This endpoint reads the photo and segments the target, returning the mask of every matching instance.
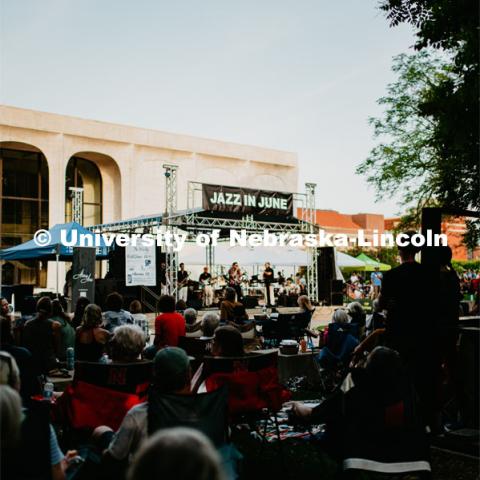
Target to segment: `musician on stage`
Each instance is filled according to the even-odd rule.
[[[203,273],[199,277],[199,282],[203,290],[203,304],[205,307],[209,307],[213,304],[214,293],[212,285],[212,277],[209,271],[208,265],[203,268]]]
[[[179,264],[180,270],[178,271],[177,280],[178,296],[178,300],[182,300],[187,303],[188,293],[188,284],[189,276],[188,272],[184,268],[184,262]]]
[[[273,296],[273,290],[272,286],[274,279],[274,272],[269,262],[266,262],[263,273],[263,278],[265,289],[265,296],[267,308],[273,306],[272,298]]]
[[[237,300],[241,300],[243,296],[241,286],[242,277],[242,273],[240,268],[237,262],[233,262],[231,267],[228,272],[229,282],[229,286],[233,288],[237,295]]]

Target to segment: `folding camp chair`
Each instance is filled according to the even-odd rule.
[[[331,323],[328,327],[328,333],[324,347],[320,351],[319,355],[314,357],[314,365],[317,367],[322,389],[324,394],[331,393],[341,383],[347,372],[351,356],[355,347],[359,344],[358,340],[354,335],[357,331],[356,324],[349,324]]]
[[[148,423],[149,435],[160,429],[180,426],[193,428],[202,432],[218,447],[228,442],[227,407],[227,387],[225,386],[211,392],[188,395],[167,394],[159,393],[153,389],[149,394]]]
[[[116,430],[130,408],[139,403],[145,401],[148,390],[153,374],[152,362],[143,361],[134,363],[122,364],[118,363],[106,364],[91,362],[76,362],[73,383],[66,390],[57,402],[57,414],[63,421],[66,430],[71,426],[74,431],[81,431],[93,429],[100,425],[106,425]]]
[[[264,421],[262,438],[265,439],[265,434],[270,416],[273,418],[278,440],[281,440],[277,415],[284,402],[290,399],[290,394],[278,383],[278,372],[277,368],[278,354],[276,350],[267,352],[230,358],[224,357],[205,357],[201,370],[195,375],[193,387],[194,391],[198,391],[200,385],[204,384],[207,391],[214,390],[224,385],[228,386],[229,393],[228,398],[229,414],[231,422],[235,424],[244,423],[254,425],[260,420]]]

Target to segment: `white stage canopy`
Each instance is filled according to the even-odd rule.
[[[261,266],[268,261],[275,266],[293,267],[306,266],[308,263],[307,252],[303,250],[299,249],[284,247],[251,247],[231,246],[224,244],[220,244],[215,248],[214,259],[215,264],[226,266],[232,264],[235,260],[242,266]],[[193,244],[186,244],[183,249],[179,252],[179,261],[185,263],[186,266],[202,266],[206,264],[206,249]],[[357,268],[361,271],[366,265],[361,261],[342,252],[336,251],[336,263],[339,268]]]

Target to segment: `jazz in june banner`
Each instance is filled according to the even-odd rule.
[[[248,189],[246,188],[225,186],[206,184],[202,184],[202,205],[205,210],[211,211],[235,213],[246,214],[254,214],[280,216],[293,216],[293,194],[273,191]]]

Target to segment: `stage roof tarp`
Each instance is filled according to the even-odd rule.
[[[288,247],[264,247],[266,246],[252,247],[232,246],[222,243],[215,247],[215,264],[220,265],[231,265],[233,261],[237,261],[244,266],[262,265],[267,261],[276,266],[304,266],[308,264],[308,255],[306,251],[301,249]],[[205,265],[205,249],[194,244],[187,244],[179,253],[180,261],[188,265]],[[354,268],[363,269],[366,265],[361,261],[338,250],[336,253],[336,263],[339,268]]]
[[[71,260],[73,256],[73,247],[80,246],[79,239],[81,234],[92,235],[91,231],[75,222],[71,222],[66,224],[57,224],[48,231],[50,238],[49,242],[45,245],[39,246],[33,239],[17,246],[5,249],[0,251],[0,259],[5,261],[12,260],[55,260],[58,253],[60,260],[67,261]],[[108,255],[108,248],[102,239],[96,253],[97,258],[106,258]],[[70,243],[75,232],[77,236],[77,241],[75,245],[71,246],[66,246],[61,243],[61,231],[66,230],[66,240]]]

